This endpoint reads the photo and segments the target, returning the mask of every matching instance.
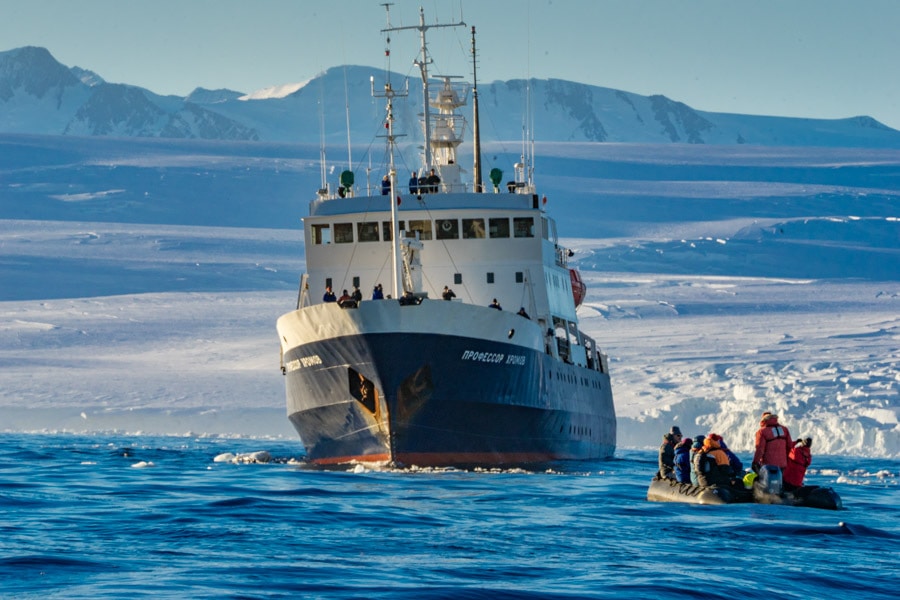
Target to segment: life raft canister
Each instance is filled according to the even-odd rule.
[[[576,308],[581,305],[586,295],[586,286],[582,280],[579,272],[575,269],[569,269],[572,291],[574,300],[574,304]]]

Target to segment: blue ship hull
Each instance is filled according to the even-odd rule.
[[[286,380],[289,416],[307,450],[307,459],[317,464],[335,464],[356,461],[381,461],[402,465],[435,466],[464,465],[512,465],[611,457],[615,448],[616,426],[609,374],[555,360],[548,354],[514,344],[459,336],[430,333],[362,333],[298,345],[285,354]]]

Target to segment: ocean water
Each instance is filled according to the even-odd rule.
[[[900,470],[898,461],[815,456],[808,483],[834,487],[843,498],[845,511],[754,505],[711,507],[647,502],[645,489],[657,462],[654,451],[620,450],[612,461],[555,465],[542,471],[382,470],[322,470],[303,465],[300,441],[177,437],[41,435],[4,434],[0,448],[0,597],[5,598],[559,598],[896,598],[900,575]],[[216,462],[216,456],[264,451],[274,459],[266,463]]]

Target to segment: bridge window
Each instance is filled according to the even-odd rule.
[[[491,238],[509,238],[510,236],[509,218],[489,218],[489,232]]]
[[[382,224],[383,237],[383,241],[392,241],[392,225],[390,221],[383,221]],[[402,220],[397,223],[401,231],[405,230],[405,224]]]
[[[379,241],[378,222],[361,222],[357,224],[357,234],[359,242],[366,242]]]
[[[429,220],[410,220],[408,230],[407,228],[408,237],[415,237],[415,232],[419,232],[419,240],[432,240],[432,222]]]
[[[331,232],[330,225],[326,224],[312,224],[312,231],[313,243],[317,245],[331,244]]]
[[[517,238],[529,238],[534,237],[534,221],[533,217],[517,217],[513,219],[514,223],[514,236]]]
[[[334,226],[334,239],[336,244],[345,243],[353,243],[353,223],[336,223]]]
[[[463,219],[463,239],[481,239],[486,237],[485,230],[484,219]]]
[[[436,235],[437,239],[459,239],[459,222],[455,219],[439,219],[435,221],[436,229]]]

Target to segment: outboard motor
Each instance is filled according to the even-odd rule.
[[[776,466],[767,465],[763,465],[760,469],[756,483],[764,493],[780,496],[783,491],[783,485],[782,474],[780,468]]]

